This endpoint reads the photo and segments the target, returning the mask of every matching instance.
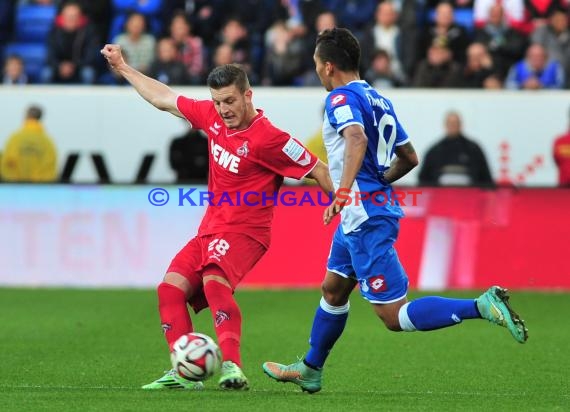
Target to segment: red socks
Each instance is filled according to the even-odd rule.
[[[241,326],[241,315],[240,310],[233,296],[233,293],[231,288],[216,281],[210,280],[204,286],[204,292],[210,307],[214,321],[214,325],[220,348],[222,352],[224,361],[229,360],[241,367],[240,350]]]
[[[241,312],[234,298],[231,288],[216,281],[208,281],[204,287],[204,293],[210,307],[214,321],[214,325],[219,344],[224,360],[229,360],[241,366],[240,350],[241,328]],[[162,327],[170,349],[179,336],[193,331],[191,319],[188,311],[185,293],[176,286],[163,282],[158,287],[159,310]]]
[[[163,330],[170,349],[176,340],[182,335],[193,331],[191,319],[187,307],[187,303],[185,293],[177,287],[168,283],[162,282],[158,287],[159,312]]]

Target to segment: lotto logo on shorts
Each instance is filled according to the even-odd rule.
[[[373,293],[382,292],[387,290],[387,286],[384,275],[379,275],[368,279],[368,284],[371,289],[372,289]]]

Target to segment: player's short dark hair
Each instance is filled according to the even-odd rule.
[[[358,71],[360,63],[361,50],[357,39],[348,29],[342,28],[335,28],[322,31],[318,36],[316,42],[316,55],[324,62],[329,62],[333,64],[341,71]]]
[[[243,93],[249,89],[250,85],[247,74],[244,68],[237,64],[227,64],[225,65],[219,66],[213,69],[208,76],[207,81],[208,87],[215,90],[233,85],[234,85]]]
[[[27,109],[26,113],[26,117],[27,119],[31,119],[40,120],[43,114],[42,110],[39,106],[33,105]]]

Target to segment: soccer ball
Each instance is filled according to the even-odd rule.
[[[171,358],[172,365],[175,370],[181,377],[191,381],[202,381],[212,376],[219,369],[221,362],[221,353],[219,348],[212,338],[206,335],[198,333],[187,333],[179,338],[172,347]]]

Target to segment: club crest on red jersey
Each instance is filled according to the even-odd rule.
[[[240,146],[237,150],[237,155],[243,157],[247,157],[248,153],[249,153],[248,142],[249,141],[245,141],[242,146]]]
[[[347,99],[346,100],[346,96],[342,94],[336,94],[332,96],[331,97],[331,104],[333,107],[341,104],[345,104]]]

